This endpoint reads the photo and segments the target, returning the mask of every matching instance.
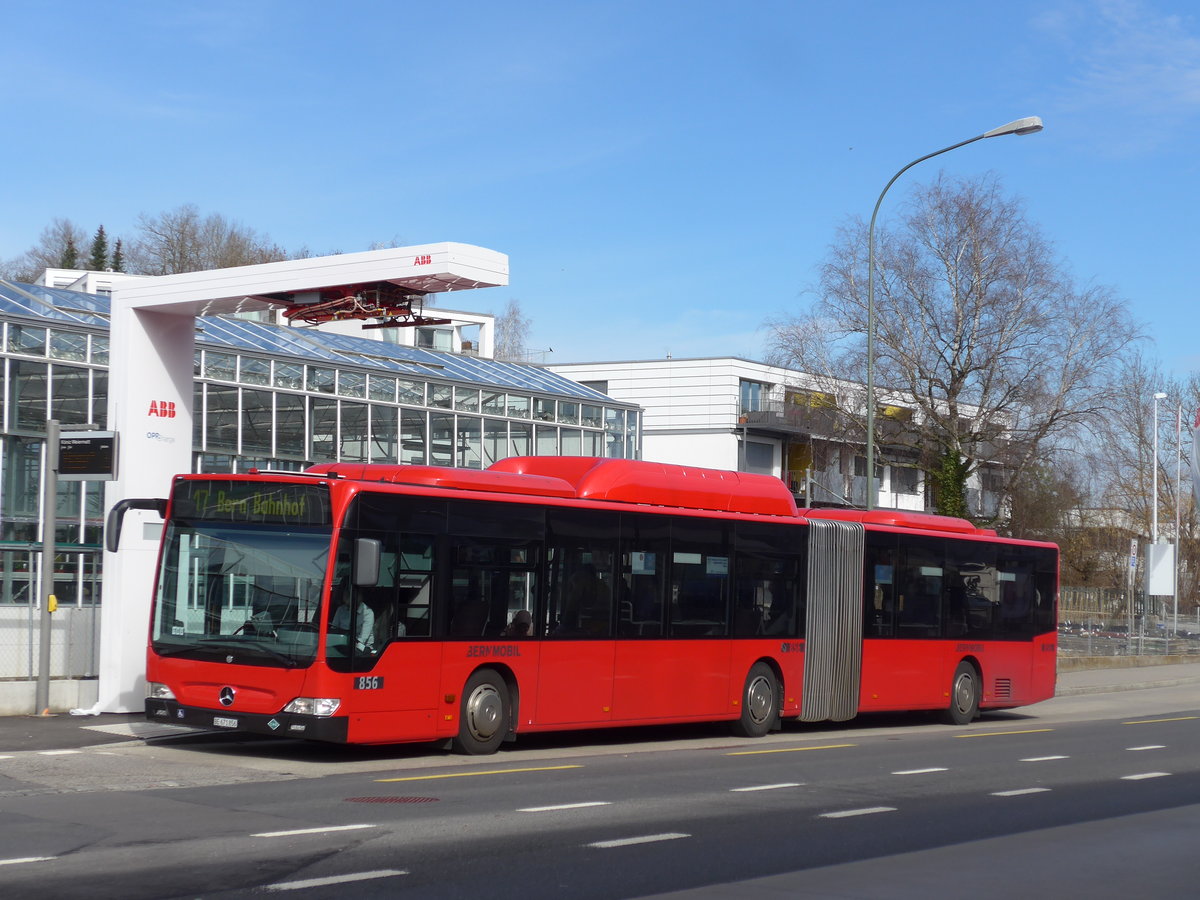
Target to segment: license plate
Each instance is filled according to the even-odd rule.
[[[213,725],[217,727],[232,728],[236,728],[238,725],[238,720],[234,718],[216,716],[213,719]]]

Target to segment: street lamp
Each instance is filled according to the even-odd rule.
[[[875,398],[874,387],[874,350],[875,328],[874,291],[874,233],[876,217],[885,195],[895,181],[906,171],[921,162],[982,139],[1012,134],[1021,135],[1037,133],[1043,129],[1041,117],[1033,116],[1019,119],[976,136],[928,154],[909,163],[899,170],[884,187],[875,205],[869,225],[867,349],[867,445],[866,449],[867,485],[866,509],[870,510],[875,507],[874,466],[875,449],[874,440]]]

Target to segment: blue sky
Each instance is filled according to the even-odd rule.
[[[900,211],[906,189],[945,172],[970,176],[993,171],[1026,206],[1078,282],[1109,285],[1130,302],[1167,374],[1186,376],[1200,368],[1194,278],[1200,157],[1200,19],[1183,0],[1106,0],[842,2],[484,2],[394,3],[216,0],[201,4],[2,1],[4,32],[0,101],[9,128],[0,152],[0,259],[26,251],[55,216],[117,235],[133,233],[138,218],[192,203],[261,231],[289,250],[356,251],[378,242],[465,241],[510,254],[511,286],[448,298],[445,306],[499,312],[514,297],[532,320],[531,349],[554,349],[548,361],[731,355],[762,358],[765,320],[806,305],[836,228],[852,215],[867,218],[883,184],[907,161],[1022,116],[1041,115],[1047,127],[1040,135],[980,141],[911,170],[889,193],[880,221]]]

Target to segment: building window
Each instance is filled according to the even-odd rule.
[[[370,461],[377,463],[395,463],[398,458],[397,410],[395,408],[373,404],[370,408],[370,428],[371,434]]]
[[[463,388],[455,388],[455,408],[460,411],[467,412],[479,412],[480,392],[478,389]]]
[[[396,397],[396,379],[388,376],[370,375],[368,385],[369,399],[383,401],[394,402]]]
[[[280,393],[275,395],[276,414],[275,433],[276,448],[274,452],[276,457],[291,456],[298,459],[306,459],[305,448],[305,410],[304,397],[297,395]]]
[[[49,416],[47,406],[47,385],[49,370],[48,364],[28,361],[10,360],[9,367],[8,401],[9,411],[9,427],[15,430],[44,433]]]
[[[8,330],[8,352],[26,355],[45,356],[46,352],[46,337],[47,333],[45,328],[34,327],[9,323]]]
[[[418,348],[450,352],[453,348],[453,334],[451,330],[434,328],[418,328],[416,336]]]
[[[919,470],[915,468],[892,466],[891,471],[891,485],[893,493],[912,494],[919,494]]]
[[[109,361],[109,340],[107,336],[97,335],[91,336],[91,362],[101,365],[108,365]]]
[[[343,402],[340,406],[339,439],[339,461],[366,462],[368,455],[368,426],[367,405],[358,403]]]
[[[225,381],[236,381],[237,357],[232,354],[217,353],[210,351],[206,351],[204,357],[204,376],[210,378]]]
[[[51,337],[50,354],[51,358],[72,361],[86,361],[87,353],[87,335],[79,333],[63,332],[52,332]]]
[[[423,465],[427,462],[426,451],[426,413],[419,411],[404,409],[401,413],[400,463],[414,465]]]
[[[587,380],[577,382],[581,385],[604,394],[608,394],[608,386],[609,382],[606,380]]]
[[[769,475],[774,474],[774,447],[770,444],[754,441],[745,441],[744,446],[744,465],[741,471]]]
[[[742,412],[763,411],[763,406],[769,391],[769,386],[754,381],[741,380],[739,386],[740,408]]]
[[[50,411],[51,417],[59,421],[60,425],[65,427],[89,424],[89,373],[88,369],[57,365],[51,368],[52,393]]]
[[[507,399],[508,416],[515,418],[530,419],[531,398],[527,396],[508,394]]]
[[[271,365],[268,360],[250,357],[240,357],[239,379],[242,383],[265,386],[270,384]]]
[[[205,450],[226,450],[236,453],[238,449],[239,414],[238,391],[236,387],[210,384],[206,386],[205,437],[206,435]]]
[[[321,367],[309,366],[307,374],[307,390],[315,392],[331,394],[335,392],[336,380],[335,370]]]
[[[398,402],[403,404],[418,405],[425,405],[425,384],[422,382],[402,379],[397,381],[398,395]]]
[[[296,390],[301,390],[304,386],[303,366],[298,364],[276,362],[273,383],[275,387]]]

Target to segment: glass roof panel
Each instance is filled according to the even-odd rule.
[[[496,387],[558,396],[601,401],[614,405],[613,399],[542,367],[398,345],[389,342],[350,335],[274,325],[246,319],[207,316],[197,318],[197,342],[200,346],[229,348],[355,368],[411,374],[436,381]],[[0,314],[29,317],[107,327],[110,304],[109,296],[0,281]]]

